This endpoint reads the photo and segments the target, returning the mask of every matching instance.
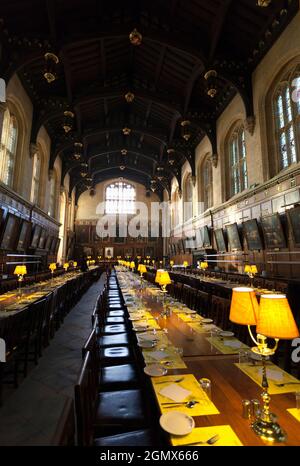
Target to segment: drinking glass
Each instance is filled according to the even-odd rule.
[[[244,350],[240,350],[238,354],[239,356],[239,364],[247,364],[249,361],[249,352],[250,351],[242,349]]]
[[[209,379],[205,378],[201,378],[199,381],[200,384],[202,389],[206,394],[210,401],[211,399],[211,381]]]
[[[180,356],[181,358],[183,355],[183,348],[179,347],[174,347],[174,352]]]

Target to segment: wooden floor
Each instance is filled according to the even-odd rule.
[[[74,386],[82,362],[81,355],[81,349],[91,329],[91,314],[97,298],[104,285],[104,274],[87,292],[71,311],[39,361],[38,366],[32,368],[27,378],[22,381],[18,389],[4,388],[4,404],[0,411],[0,446],[50,445],[60,416],[67,399],[73,398]]]

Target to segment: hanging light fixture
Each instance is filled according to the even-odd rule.
[[[175,163],[175,150],[173,148],[169,148],[168,150],[167,148],[168,158],[168,162],[171,166],[172,165]]]
[[[191,137],[191,133],[190,128],[191,122],[189,120],[185,120],[181,122],[182,132],[182,136],[187,142]]]
[[[88,164],[87,162],[83,162],[79,165],[81,165],[81,171],[80,173],[81,177],[86,178],[88,174],[87,169],[88,171]]]
[[[140,32],[135,28],[134,28],[132,32],[129,34],[129,38],[132,45],[137,46],[141,45],[143,37],[142,36]]]
[[[127,103],[132,103],[134,101],[135,97],[135,95],[131,92],[130,91],[125,94],[125,99]]]
[[[66,134],[70,132],[72,130],[73,126],[74,113],[70,111],[65,111],[64,113],[64,117],[63,126],[62,126]]]
[[[76,160],[80,160],[82,156],[82,154],[83,144],[79,142],[75,142],[77,143],[74,143],[74,157]]]
[[[271,1],[272,0],[257,0],[257,6],[262,7],[268,7],[270,5]]]
[[[122,131],[124,132],[122,133],[126,136],[129,136],[131,132],[131,129],[128,127],[124,127]]]
[[[207,82],[207,95],[213,98],[216,96],[217,92],[217,86],[216,79],[218,75],[216,71],[214,70],[209,70],[204,76],[204,77]]]
[[[45,63],[45,67],[43,75],[46,80],[49,84],[56,80],[57,78],[56,67],[59,62],[59,58],[53,53],[48,52],[44,55]]]
[[[122,156],[126,156],[128,152],[126,149],[122,149],[121,152]]]
[[[126,165],[120,165],[120,167],[119,167],[121,171],[124,171],[126,167],[124,166]]]

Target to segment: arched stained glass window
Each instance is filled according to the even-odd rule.
[[[4,118],[1,138],[0,155],[0,177],[2,182],[9,186],[13,186],[13,181],[17,148],[18,128],[17,120],[15,116],[7,109],[5,112]]]
[[[243,126],[239,124],[233,131],[229,140],[229,165],[230,187],[230,195],[233,196],[243,191],[248,188],[247,158],[246,144],[245,137],[245,131]]]
[[[106,201],[105,208],[106,214],[136,214],[136,191],[134,187],[130,184],[126,182],[122,181],[118,181],[111,184],[106,188],[105,203]]]
[[[300,71],[296,70],[288,76],[287,75],[286,80],[280,82],[275,93],[274,108],[276,135],[279,158],[279,169],[284,169],[299,161],[299,153],[300,109]]]

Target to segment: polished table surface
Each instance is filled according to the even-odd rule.
[[[78,278],[84,272],[76,271],[68,272],[52,279],[47,280],[28,286],[21,288],[21,295],[19,290],[13,290],[4,294],[0,295],[0,319],[12,315],[25,309],[31,304],[41,299],[71,280]],[[94,271],[97,267],[89,267],[89,271]]]
[[[260,399],[262,388],[236,366],[239,358],[237,354],[224,355],[213,347],[208,341],[209,333],[191,333],[188,323],[182,321],[178,315],[172,312],[170,317],[160,317],[163,308],[162,301],[157,293],[150,285],[141,291],[129,284],[135,279],[129,278],[130,273],[119,272],[118,275],[124,283],[123,288],[127,288],[123,295],[134,294],[136,302],[140,302],[153,316],[160,327],[167,330],[166,336],[174,346],[183,348],[183,360],[187,367],[186,369],[174,369],[168,368],[168,375],[177,374],[193,374],[197,380],[204,377],[212,380],[212,401],[221,414],[198,416],[194,417],[196,427],[230,425],[239,438],[243,445],[269,445],[254,434],[250,426],[250,420],[242,418],[242,400]],[[300,424],[287,410],[296,406],[295,397],[295,391],[300,390],[300,381],[299,385],[291,386],[290,393],[271,395],[271,409],[278,417],[279,423],[287,434],[287,441],[278,445],[300,445]],[[180,411],[180,407],[176,407],[176,411]],[[191,408],[190,415],[194,416]],[[134,310],[129,307],[129,311]]]

